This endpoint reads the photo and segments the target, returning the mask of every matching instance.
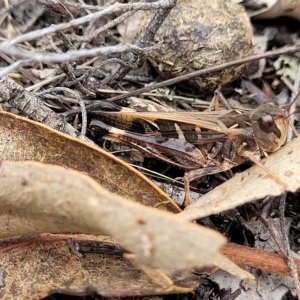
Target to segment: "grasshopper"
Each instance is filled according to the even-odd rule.
[[[279,149],[286,141],[288,126],[288,120],[284,111],[272,104],[264,104],[253,110],[245,111],[232,110],[202,112],[96,112],[99,119],[93,119],[89,125],[94,136],[101,134],[104,138],[123,144],[140,151],[145,154],[168,162],[185,170],[183,179],[185,188],[185,202],[187,206],[190,202],[189,186],[190,182],[200,177],[225,171],[250,159],[258,163],[264,156]],[[136,132],[135,128],[140,128]]]

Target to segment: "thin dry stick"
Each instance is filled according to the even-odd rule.
[[[293,92],[292,95],[292,102],[297,95],[299,90],[300,84],[300,64],[297,69],[296,78],[293,86],[296,92]],[[291,124],[294,124],[295,117],[294,113],[296,112],[296,108],[297,104],[295,100],[291,105],[289,109],[289,115]],[[289,126],[289,129],[287,139],[288,142],[292,140],[293,136],[293,130],[292,126]]]
[[[87,127],[87,114],[85,104],[79,93],[71,89],[64,87],[54,87],[56,88],[49,89],[40,93],[36,93],[36,95],[40,95],[39,96],[44,93],[54,92],[58,91],[59,92],[65,92],[75,95],[73,96],[77,99],[77,103],[79,103],[81,110],[82,118],[81,135],[85,136],[86,135]]]
[[[76,100],[72,98],[66,97],[62,95],[55,93],[54,95],[50,94],[45,94],[41,95],[42,98],[44,99],[48,99],[61,102],[62,103],[74,104],[78,104],[78,100]],[[88,103],[92,102],[88,100],[83,100],[85,104]],[[38,96],[40,96],[37,92],[36,94]]]
[[[28,59],[24,60],[22,60],[14,62],[11,62],[9,66],[2,68],[0,68],[0,77],[12,72],[19,69],[23,69],[21,68],[24,66],[32,65],[32,60]],[[4,55],[3,53],[2,55]]]
[[[163,87],[169,86],[188,79],[207,74],[213,72],[223,70],[223,69],[250,62],[258,60],[264,58],[289,53],[295,53],[300,52],[300,46],[289,47],[282,49],[270,51],[262,54],[258,54],[234,61],[224,63],[217,66],[212,67],[200,70],[174,78],[167,80],[151,85],[145,87],[128,93],[125,95],[120,95],[112,97],[105,100],[112,102],[122,100],[129,97],[136,96],[149,91]],[[87,106],[87,109],[90,110],[98,108],[100,104],[96,103]],[[80,110],[69,110],[71,111],[64,113],[69,116],[76,114]]]
[[[13,107],[19,110],[24,114],[32,119],[45,124],[53,128],[65,133],[69,134],[74,137],[78,137],[83,140],[92,144],[95,144],[90,140],[83,136],[61,116],[52,111],[49,107],[46,106],[40,98],[29,92],[23,87],[7,76],[2,76],[4,77],[0,77],[0,99],[5,102],[9,103]]]
[[[292,93],[297,94],[297,91],[291,82],[287,77],[281,77],[281,79],[288,88]]]
[[[106,1],[107,2],[103,8],[103,6],[89,5],[85,4],[84,1],[80,0],[79,1],[80,3],[65,2],[66,5],[73,6],[77,8],[86,10],[95,11],[95,10],[98,11],[103,10],[104,7],[117,3],[118,0],[114,0]]]
[[[255,214],[259,221],[266,227],[276,244],[281,253],[286,256],[286,253],[284,247],[283,247],[281,242],[278,238],[278,237],[274,231],[270,226],[268,222],[261,216],[259,211],[257,209],[254,204],[249,203],[249,206],[251,209]]]
[[[66,62],[60,64],[60,68],[61,68],[63,72],[65,72],[77,89],[85,95],[95,96],[95,94],[87,90],[81,83],[77,81],[76,77],[73,72],[74,70],[73,66],[68,62]],[[48,39],[52,47],[57,53],[62,54],[64,53],[55,45],[55,44],[51,36],[47,36]],[[67,40],[66,36],[62,33],[58,33],[59,35],[69,48],[73,48],[73,45],[68,41]]]
[[[165,1],[167,2],[163,8],[157,10],[155,14],[151,19],[148,25],[144,30],[136,41],[135,44],[137,47],[144,48],[148,46],[153,40],[156,33],[165,19],[167,17],[171,10],[176,4],[176,0]],[[117,67],[116,69],[112,71],[111,75],[106,78],[102,83],[102,87],[107,85],[110,86],[119,81],[123,79],[124,77],[132,68],[130,65],[137,63],[140,68],[143,65],[147,57],[143,52],[141,55],[136,56],[136,54],[130,52],[124,57],[124,61],[130,66],[126,67],[122,65]]]
[[[281,77],[281,79],[284,83],[290,90],[292,93],[291,99],[288,112],[290,125],[288,131],[287,142],[291,141],[294,133],[297,136],[299,136],[296,131],[293,125],[294,123],[295,118],[294,114],[296,110],[297,102],[296,98],[299,97],[300,76],[300,66],[298,66],[296,78],[293,86],[289,79],[285,77]]]
[[[113,63],[117,63],[123,65],[124,67],[128,67],[130,66],[123,61],[117,58],[111,58],[99,63],[95,66],[86,71],[84,75],[77,79],[79,81],[83,81],[90,77],[93,72],[94,72],[102,66],[108,64]]]
[[[287,233],[285,229],[284,214],[285,210],[286,194],[285,192],[280,198],[279,213],[279,217],[281,228],[282,234],[283,244],[285,251],[284,255],[287,261],[288,266],[290,267],[291,273],[293,278],[297,293],[298,299],[300,299],[300,287],[299,278],[296,265],[291,251]]]
[[[32,75],[30,71],[21,67],[18,71],[34,83],[36,83],[38,82],[37,78]],[[7,67],[11,67],[12,64],[14,64],[14,60],[10,58],[10,57],[5,54],[2,53],[1,52],[0,57],[8,63],[9,63],[9,66]],[[30,60],[29,59],[28,64],[32,65],[32,61]],[[5,76],[0,73],[0,77],[3,76]],[[11,68],[14,70],[17,68]],[[18,62],[22,63],[22,61],[20,61]],[[24,63],[27,61],[23,61]],[[3,74],[8,74],[6,73],[5,73]]]
[[[94,20],[88,24],[84,30],[84,36],[91,36],[92,34],[96,29],[97,28],[103,28],[103,26],[107,23],[107,19],[105,18],[100,18],[102,19]],[[103,34],[98,36],[99,37],[95,38],[95,42],[94,44],[99,46],[105,44],[105,33],[103,30]],[[76,39],[75,48],[85,49],[87,45],[87,43],[83,43],[78,40],[78,42]],[[98,0],[100,1],[96,1],[97,5],[101,7],[103,7],[105,3],[105,0]],[[87,9],[85,9],[85,10],[87,14],[91,14],[91,11]],[[80,3],[84,4],[83,0],[79,0]]]
[[[33,85],[26,87],[26,90],[30,92],[31,91],[33,91],[41,89],[41,87],[62,78],[66,77],[66,74],[61,74],[53,77],[47,78]],[[98,59],[96,56],[88,61],[80,65],[76,68],[77,70],[86,69],[86,66],[92,63]]]
[[[10,47],[6,49],[2,49],[0,44],[0,52],[6,53],[8,55],[14,55],[18,57],[31,59],[34,61],[46,63],[64,63],[68,61],[74,61],[78,59],[98,56],[103,54],[120,53],[125,53],[129,51],[134,53],[143,55],[147,51],[152,51],[158,47],[148,47],[147,49],[143,49],[134,45],[127,44],[125,45],[118,45],[114,46],[98,47],[91,49],[72,50],[61,54],[53,53],[46,53],[23,50],[15,47]]]
[[[67,76],[65,73],[50,77],[45,77],[47,78],[33,85],[26,87],[26,91],[30,92],[39,90],[44,86],[50,83],[54,82],[59,79],[61,79]]]
[[[299,86],[300,84],[300,72],[298,78],[292,86],[291,82],[285,77],[281,77],[281,79],[285,84],[292,92],[292,99],[288,107],[288,112],[289,128],[289,132],[291,131],[292,133],[290,133],[287,139],[287,142],[291,141],[293,135],[292,135],[293,132],[296,137],[299,137],[300,135],[297,131],[294,125],[294,112],[295,114],[298,99],[300,96]],[[299,65],[297,72],[300,71],[300,67]]]
[[[136,10],[122,14],[121,16],[120,16],[109,22],[103,26],[97,29],[91,34],[87,36],[80,37],[76,36],[76,41],[79,42],[83,42],[87,43],[89,42],[101,33],[106,30],[119,24],[131,16],[135,13],[136,13]]]
[[[163,87],[169,86],[180,82],[186,80],[199,76],[200,76],[234,66],[251,62],[264,58],[274,56],[278,56],[283,54],[300,52],[300,46],[287,47],[287,48],[270,51],[264,53],[251,56],[241,59],[229,62],[223,63],[219,65],[200,70],[193,72],[167,80],[158,83],[136,90],[129,93],[125,96],[122,95],[113,97],[106,100],[107,101],[114,101],[121,100],[125,98],[138,95],[144,92],[146,92]],[[91,106],[87,107],[88,109],[95,108]]]
[[[290,271],[288,266],[284,259],[284,255],[271,252],[269,252],[262,249],[254,248],[240,245],[231,243],[227,243],[221,250],[221,253],[225,255],[228,258],[232,260],[239,265],[246,265],[250,267],[263,270],[267,272],[271,272],[279,275],[286,276],[290,276]],[[300,273],[300,263],[299,259],[295,258],[296,266],[297,264],[298,273]]]
[[[67,23],[63,23],[34,31],[22,35],[8,41],[4,42],[0,44],[0,52],[4,51],[14,45],[32,40],[44,37],[46,35],[51,35],[51,34],[82,25],[89,22],[94,21],[92,20],[102,18],[105,16],[114,13],[136,10],[154,10],[166,7],[166,2],[174,2],[171,0],[160,0],[153,3],[133,3],[125,4],[117,3],[108,7],[103,8],[102,10],[92,14],[76,19],[72,20]]]
[[[154,97],[160,98],[160,97],[168,99],[177,100],[182,100],[188,102],[204,105],[206,107],[208,106],[208,102],[197,98],[180,96],[176,95],[169,95],[165,93],[155,92],[151,92],[153,93],[142,93],[141,95],[145,96]],[[119,94],[126,95],[130,92],[126,91],[109,89],[96,89],[101,93],[114,94]]]

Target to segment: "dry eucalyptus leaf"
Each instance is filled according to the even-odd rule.
[[[239,279],[244,279],[253,284],[254,282],[255,284],[255,277],[251,275],[248,271],[244,271],[246,270],[240,268],[233,262],[228,258],[225,256],[221,254],[218,254],[216,257],[215,262],[215,266],[216,266],[225,271],[235,276],[241,278]]]
[[[248,14],[252,17],[259,19],[274,19],[278,17],[284,16],[291,17],[295,19],[300,20],[300,0],[256,0],[252,1],[246,0],[242,2],[246,4],[249,2],[247,6],[251,8],[251,5],[254,9]],[[255,7],[259,7],[259,9],[255,9]]]
[[[299,153],[300,145],[300,139],[297,138],[292,141],[262,161],[267,168],[286,183],[286,189],[277,183],[263,170],[258,166],[254,166],[248,170],[236,175],[229,180],[203,196],[186,208],[179,216],[186,219],[191,220],[197,219],[231,209],[246,203],[269,196],[277,196],[283,193],[284,190],[292,192],[296,192],[300,187],[300,157]]]
[[[52,293],[64,293],[79,296],[97,293],[107,297],[115,297],[156,294],[175,293],[183,293],[191,291],[200,283],[200,279],[193,276],[185,279],[178,277],[174,277],[174,284],[167,290],[154,283],[142,272],[132,266],[129,262],[122,258],[122,253],[119,245],[112,242],[106,237],[99,237],[75,235],[57,235],[46,234],[38,236],[22,237],[0,241],[0,299],[40,299]],[[97,247],[97,253],[84,253],[79,257],[69,249],[68,242],[69,237],[76,245],[87,248],[92,246]]]
[[[90,145],[82,141],[62,133],[44,125],[20,116],[1,111],[0,114],[0,156],[2,160],[19,161],[23,161],[30,160],[59,165],[68,168],[77,170],[87,174],[93,178],[105,188],[128,199],[134,200],[146,205],[178,213],[180,209],[174,201],[147,178],[139,172],[121,160],[101,149]]]
[[[181,270],[189,270],[195,267],[205,266],[214,264],[220,248],[226,241],[225,237],[213,230],[189,222],[171,213],[145,206],[135,202],[126,200],[104,189],[91,178],[77,171],[69,170],[59,166],[48,165],[36,162],[14,162],[2,161],[0,169],[0,228],[1,226],[0,238],[29,234],[48,232],[76,232],[111,236],[126,249],[136,256],[137,262],[151,268],[158,269],[168,274]]]

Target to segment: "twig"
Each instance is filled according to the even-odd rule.
[[[26,69],[21,67],[20,69],[19,67],[19,72],[21,73],[30,80],[34,83],[37,83],[38,80],[34,77],[30,71]],[[10,65],[14,63],[14,60],[9,57],[5,54],[1,53],[3,54],[0,54],[0,57],[10,64]],[[24,63],[32,64],[32,61],[24,61]],[[1,75],[1,73],[0,73],[0,77],[5,75]],[[6,70],[5,73],[6,74],[7,74]]]
[[[78,100],[61,95],[55,93],[54,95],[47,93],[46,94],[34,93],[38,96],[39,96],[44,99],[48,99],[53,100],[57,102],[58,101],[62,103],[73,104],[78,104]],[[88,104],[92,103],[92,100],[83,100],[85,104]],[[48,91],[53,89],[52,88],[46,91],[50,92]],[[54,90],[56,89],[54,88],[53,88]]]
[[[14,62],[11,62],[9,66],[2,68],[0,68],[0,77],[1,77],[9,73],[22,68],[24,66],[32,64],[32,60],[28,59],[24,60],[22,60]],[[2,55],[4,55],[3,53]]]
[[[61,92],[65,92],[73,94],[76,99],[77,99],[77,103],[79,103],[81,110],[82,118],[82,122],[81,135],[85,136],[86,135],[87,125],[87,114],[85,104],[82,98],[77,92],[65,87],[56,87],[44,91],[40,93],[36,93],[36,95],[40,95],[39,96],[45,93],[54,92],[58,91]]]
[[[165,7],[158,9],[154,15],[151,19],[148,25],[141,34],[135,43],[136,47],[144,48],[149,46],[150,42],[152,42],[157,31],[160,27],[163,22],[170,12],[172,8],[176,5],[176,0],[172,0],[168,1],[165,1]],[[116,82],[122,80],[127,73],[132,69],[132,64],[137,64],[140,68],[148,57],[144,53],[140,53],[143,54],[137,56],[133,53],[129,52],[124,58],[124,60],[128,66],[124,67],[123,65],[118,66],[116,69],[111,72],[111,75],[106,78],[101,84],[103,87],[107,86],[112,86]]]
[[[81,9],[90,10],[102,10],[103,8],[102,6],[98,7],[100,6],[88,5],[83,2],[85,1],[79,0],[80,3],[66,2],[65,4],[69,5],[70,6],[74,6]],[[111,1],[106,0],[106,6],[115,4],[118,1],[116,0],[109,0]]]
[[[4,52],[6,48],[7,49],[14,45],[36,39],[44,37],[46,35],[50,35],[54,33],[82,25],[89,22],[94,21],[92,20],[102,18],[105,16],[113,13],[117,13],[126,11],[139,10],[154,10],[166,7],[166,2],[174,2],[171,0],[159,0],[153,3],[133,3],[125,4],[117,3],[108,7],[103,8],[102,10],[92,14],[79,18],[72,20],[67,23],[63,23],[34,31],[24,34],[8,41],[4,42],[0,45],[0,52]]]
[[[85,95],[95,96],[95,93],[89,91],[84,87],[83,87],[81,83],[77,81],[77,79],[73,72],[74,70],[73,66],[68,62],[66,62],[60,64],[60,68],[65,72],[72,82],[76,87],[79,91]],[[51,36],[47,36],[48,39],[52,47],[57,53],[62,54],[64,53],[55,45],[55,44]],[[67,46],[68,48],[72,48],[73,50],[73,45],[69,42],[66,36],[62,33],[58,33]]]
[[[34,120],[38,121],[47,125],[62,132],[69,134],[74,137],[79,137],[79,138],[88,142],[94,144],[91,140],[83,136],[73,127],[67,122],[65,120],[62,116],[58,115],[45,105],[40,98],[34,95],[27,91],[23,87],[19,85],[13,80],[7,76],[2,76],[4,77],[0,77],[0,98],[4,101],[8,103],[13,107],[17,109],[27,116]]]
[[[149,92],[149,91],[163,87],[169,86],[188,79],[224,69],[234,66],[258,60],[264,58],[289,53],[295,53],[300,52],[300,46],[294,46],[292,47],[287,47],[287,48],[270,51],[262,54],[258,54],[234,61],[228,62],[215,66],[193,72],[174,78],[150,85],[140,89],[130,92],[125,95],[120,95],[112,97],[105,100],[110,102],[122,100],[126,98],[139,95],[145,92]],[[97,108],[99,104],[92,104],[87,106],[87,110],[91,110]],[[73,110],[65,113],[67,116],[76,114],[79,110]]]
[[[280,197],[279,212],[279,217],[281,228],[283,244],[285,251],[285,257],[287,261],[287,263],[291,271],[291,273],[293,278],[297,293],[298,299],[300,299],[300,286],[298,273],[296,264],[292,255],[288,238],[287,232],[285,229],[284,215],[285,209],[286,193],[282,193],[284,194]]]
[[[102,29],[105,25],[107,22],[107,18],[103,18],[92,21],[88,24],[84,30],[84,35],[85,37],[89,37],[93,35],[93,32],[95,32],[97,28]],[[94,44],[99,46],[103,46],[105,43],[105,28],[104,30],[100,32],[104,33],[100,36],[100,35],[94,39]],[[87,42],[80,42],[77,38],[76,40],[75,47],[78,48],[82,49],[86,48],[87,44]],[[99,0],[95,2],[102,8],[105,6],[105,0]],[[86,9],[85,10],[87,14],[91,14],[91,10]],[[84,4],[84,0],[79,0],[80,4]]]
[[[110,63],[117,63],[123,65],[125,67],[126,67],[130,66],[123,61],[117,58],[111,58],[99,63],[98,64],[87,71],[86,71],[84,75],[82,75],[79,79],[78,77],[78,81],[83,81],[90,77],[93,72],[94,72],[102,66],[103,66]]]
[[[282,76],[281,79],[288,88],[292,93],[297,94],[297,91],[291,82],[287,77]]]
[[[292,95],[291,102],[297,95],[299,90],[300,84],[300,65],[298,65],[296,76],[296,78],[294,82],[294,86],[293,86],[296,92],[293,92]],[[295,100],[290,107],[289,110],[289,115],[291,124],[294,124],[295,117],[294,113],[296,112],[296,108],[297,104]],[[290,125],[289,128],[287,139],[288,142],[292,140],[293,136],[293,129]]]
[[[247,265],[247,266],[263,270],[267,272],[270,272],[284,276],[290,276],[290,270],[287,264],[284,259],[283,255],[272,252],[268,252],[264,250],[230,243],[221,248],[221,253],[234,262],[239,265]],[[300,259],[295,258],[296,263],[298,272],[300,275]]]
[[[66,77],[66,74],[59,74],[61,75],[57,75],[50,78],[47,78],[37,83],[26,88],[27,91],[32,91],[40,89],[41,87],[59,79]],[[77,70],[86,69],[88,64],[92,63],[99,58],[95,57],[77,67]]]
[[[294,113],[295,113],[297,104],[295,100],[294,102],[295,97],[297,97],[299,92],[300,82],[300,67],[299,65],[297,70],[296,77],[296,78],[294,82],[294,86],[286,77],[281,77],[281,79],[284,83],[290,90],[292,93],[291,100],[291,104],[289,107],[289,111],[288,113],[289,117],[290,125],[288,129],[287,142],[291,141],[293,137],[293,135],[295,131],[293,126],[295,118]]]
[[[60,74],[52,77],[46,78],[43,80],[35,84],[25,88],[29,92],[34,91],[39,89],[45,85],[46,85],[59,79],[66,77],[66,76],[65,72],[64,74]]]
[[[72,14],[68,9],[63,3],[59,1],[54,1],[56,2],[49,0],[37,0],[38,3],[47,7],[48,8],[52,9],[53,11],[62,15],[69,20],[71,20],[73,19],[73,15]]]
[[[101,47],[90,49],[72,50],[61,54],[51,53],[45,53],[22,50],[18,48],[14,47],[8,47],[4,49],[0,46],[0,52],[5,53],[8,55],[14,55],[18,57],[30,59],[34,61],[46,63],[62,63],[68,61],[74,61],[78,59],[83,58],[98,56],[102,54],[118,53],[122,53],[128,51],[138,54],[144,54],[145,50],[136,46],[128,44],[124,44],[126,45],[121,45]],[[146,49],[150,52],[158,47],[150,47]]]
[[[145,92],[147,93],[143,93],[140,95],[152,97],[156,97],[161,98],[159,97],[165,98],[171,100],[181,100],[189,102],[194,103],[200,104],[206,107],[208,107],[208,102],[197,98],[180,96],[176,95],[168,95],[163,93],[155,92],[149,93]],[[128,91],[115,90],[111,89],[97,89],[100,93],[115,94],[120,94],[125,95],[129,93]]]
[[[257,209],[254,205],[250,203],[249,206],[255,214],[258,219],[266,228],[269,232],[277,246],[280,251],[283,255],[286,255],[284,247],[283,248],[282,244],[277,235],[274,231],[270,226],[268,222],[262,217]]]
[[[103,26],[95,30],[91,35],[80,37],[76,37],[76,41],[88,43],[89,42],[101,33],[106,30],[119,24],[131,16],[135,13],[136,13],[136,10],[132,11],[130,11],[126,13],[125,13],[120,16],[109,22]]]
[[[300,66],[298,66],[297,73],[297,77],[294,83],[294,85],[285,77],[281,77],[281,79],[288,88],[292,91],[292,94],[291,101],[288,106],[288,114],[289,126],[288,131],[287,142],[291,141],[293,134],[297,137],[299,137],[299,133],[297,131],[294,125],[294,121],[295,119],[294,114],[296,111],[297,102],[300,95],[299,84],[300,86]]]

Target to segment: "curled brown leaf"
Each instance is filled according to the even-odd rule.
[[[160,285],[154,283],[142,272],[135,268],[120,255],[113,252],[113,247],[121,247],[106,237],[100,237],[76,235],[58,235],[45,234],[34,236],[21,237],[0,241],[0,274],[1,278],[0,299],[40,299],[52,293],[64,293],[78,296],[91,294],[95,292],[107,297],[115,297],[141,295],[190,292],[198,285],[199,279],[193,276],[182,279],[174,278],[174,284],[167,290]],[[71,251],[67,243],[70,238],[77,244],[95,244],[101,247],[101,251],[94,253],[84,253],[79,257]]]
[[[134,254],[138,263],[143,264],[151,268],[159,269],[168,274],[181,270],[187,270],[197,267],[213,265],[218,257],[218,250],[227,241],[221,234],[215,231],[179,218],[174,214],[149,207],[122,198],[102,188],[99,184],[89,177],[79,172],[56,166],[33,162],[12,162],[2,161],[0,169],[0,225],[3,230],[0,233],[0,238],[36,233],[51,232],[75,232],[107,235],[113,237],[126,249]]]
[[[0,111],[0,156],[2,160],[19,161],[25,161],[30,160],[59,165],[68,168],[77,170],[87,174],[93,178],[104,187],[114,193],[135,201],[164,210],[168,210],[176,213],[181,211],[177,204],[166,194],[155,185],[147,178],[139,172],[121,160],[101,149],[90,145],[84,142],[39,123],[35,122],[23,117]]]

